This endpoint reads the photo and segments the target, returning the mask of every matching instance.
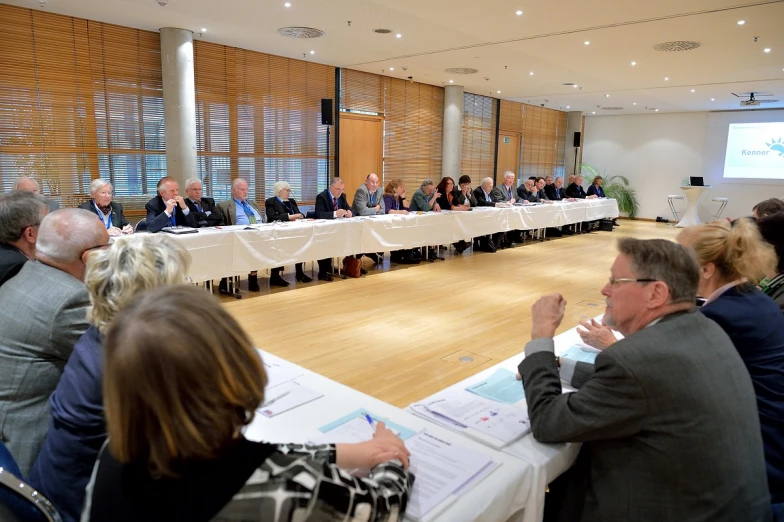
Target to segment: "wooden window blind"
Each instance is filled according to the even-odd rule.
[[[348,69],[341,69],[341,90],[340,111],[370,113],[384,115],[385,88],[387,81],[385,77],[375,74]]]
[[[26,175],[36,179],[47,197],[58,199],[65,206],[73,206],[89,198],[88,189],[91,180],[100,176],[112,182],[118,200],[126,199],[132,216],[135,203],[147,199],[140,195],[155,183],[165,169],[165,154],[159,36],[153,33],[0,4],[0,16],[4,21],[4,30],[0,36],[0,142],[0,179],[4,190],[10,189],[16,177]]]
[[[522,143],[522,170],[521,175],[523,179],[532,176],[562,176],[564,167],[564,155],[566,144],[566,128],[567,114],[561,111],[529,105],[525,105],[524,109]]]
[[[470,175],[474,187],[478,185],[484,177],[493,177],[496,130],[496,116],[497,104],[494,98],[464,92],[464,113],[462,147],[461,174]],[[459,180],[455,179],[456,185]]]
[[[334,135],[331,136],[330,154],[327,158],[326,126],[321,125],[321,98],[334,98],[334,67],[225,46],[197,41],[194,49],[199,177],[203,180],[207,193],[219,200],[230,198],[231,179],[240,176],[248,181],[250,194],[261,204],[271,195],[275,181],[284,180],[291,184],[293,198],[305,204],[314,204],[316,195],[328,186],[327,163],[332,173]]]
[[[507,100],[501,100],[500,105],[499,131],[522,133],[523,129],[523,118],[524,104]]]
[[[401,178],[405,181],[408,192],[412,194],[425,178],[431,178],[436,183],[441,179],[444,89],[440,87],[391,78],[387,78],[384,113],[385,119],[384,142],[384,182],[394,178]]]

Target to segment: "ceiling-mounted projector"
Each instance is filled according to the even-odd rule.
[[[753,92],[750,93],[750,98],[747,100],[741,100],[740,102],[740,106],[744,107],[753,106],[758,106],[760,105],[760,101],[756,100]]]

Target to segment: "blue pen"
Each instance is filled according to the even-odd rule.
[[[376,427],[375,423],[369,414],[365,413],[365,417],[368,422],[375,433]]]

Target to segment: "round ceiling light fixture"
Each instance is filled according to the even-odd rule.
[[[653,48],[655,51],[664,52],[679,52],[690,51],[698,48],[702,45],[700,42],[692,41],[671,41],[654,45]]]
[[[390,34],[392,31],[390,29],[378,28],[376,29],[375,29],[372,31],[378,34]]]
[[[451,74],[467,75],[479,73],[478,69],[472,68],[458,67],[456,68],[449,68],[445,69],[445,72]]]
[[[278,33],[283,36],[292,38],[303,39],[309,39],[318,38],[324,35],[324,31],[315,28],[303,27],[285,27],[278,29]]]

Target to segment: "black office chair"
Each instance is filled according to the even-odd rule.
[[[4,444],[0,441],[0,519],[4,522],[62,522],[60,515],[49,500],[19,478],[21,473],[13,457]]]
[[[149,230],[148,229],[147,225],[146,218],[143,218],[135,225],[134,232],[145,231]]]

